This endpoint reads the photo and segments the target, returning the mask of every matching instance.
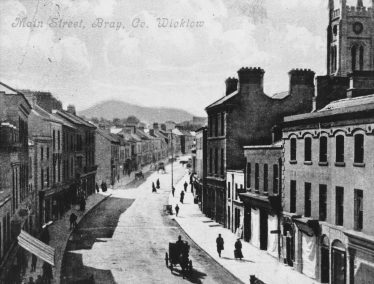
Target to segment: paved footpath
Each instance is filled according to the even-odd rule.
[[[180,193],[183,189],[183,185],[186,180],[189,184],[189,176],[187,174],[176,186],[175,196],[169,195],[169,203],[174,207],[178,203],[180,208],[179,215],[175,219],[189,237],[221,265],[229,271],[239,279],[245,283],[249,283],[249,279],[250,275],[254,275],[267,284],[297,284],[301,283],[306,284],[319,283],[296,271],[292,268],[281,263],[275,258],[265,252],[254,247],[249,243],[242,241],[243,248],[242,249],[244,257],[242,261],[235,259],[233,255],[234,248],[234,244],[237,239],[234,233],[208,218],[201,211],[197,204],[193,204],[193,196],[190,190],[190,186],[188,186],[183,205],[179,201]],[[224,240],[224,250],[219,258],[216,248],[216,238],[220,233]]]

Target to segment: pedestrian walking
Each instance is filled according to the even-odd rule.
[[[51,284],[51,280],[53,279],[52,268],[52,267],[49,263],[45,262],[44,262],[42,267],[43,271],[43,283],[47,284]]]
[[[96,192],[99,193],[99,186],[96,182],[95,184]]]
[[[237,239],[236,243],[235,244],[235,249],[234,254],[235,258],[239,258],[241,261],[243,257],[242,250],[242,244],[240,240],[241,239]]]
[[[154,182],[152,182],[152,192],[157,192]]]
[[[184,190],[186,193],[188,185],[188,184],[185,180],[184,186]]]
[[[176,216],[177,218],[179,211],[179,207],[177,203],[175,207]]]
[[[107,190],[107,186],[105,182],[103,181],[102,180],[101,187],[103,192],[106,192]]]
[[[81,211],[85,211],[86,203],[84,196],[81,196],[80,203],[80,209]]]
[[[35,284],[33,277],[29,277],[29,280],[27,284]]]
[[[221,234],[219,234],[216,240],[217,249],[218,255],[219,253],[219,257],[221,257],[221,251],[224,250],[224,241],[222,237],[221,238]]]
[[[173,187],[172,185],[172,195],[174,198],[175,189],[174,185]]]
[[[77,224],[77,215],[72,212],[69,219],[70,223],[70,229],[75,229]]]
[[[186,194],[182,191],[181,190],[180,197],[180,201],[183,205],[184,198],[184,194]]]
[[[160,183],[159,179],[157,179],[156,184],[156,188],[159,189],[160,187]]]
[[[36,268],[37,258],[35,254],[32,254],[31,268],[31,272],[37,271],[36,270]]]

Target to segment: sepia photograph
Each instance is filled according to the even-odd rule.
[[[322,284],[374,284],[374,0],[0,0],[0,284]]]

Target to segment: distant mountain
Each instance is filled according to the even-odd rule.
[[[150,123],[155,122],[164,122],[169,120],[173,121],[177,123],[188,120],[191,120],[193,116],[192,114],[186,111],[181,109],[161,107],[145,107],[131,104],[121,101],[110,100],[99,103],[85,110],[79,112],[79,115],[85,116],[87,118],[91,118],[96,117],[100,119],[101,117],[112,120],[113,118],[117,118],[121,119],[133,115],[140,119],[141,121]]]

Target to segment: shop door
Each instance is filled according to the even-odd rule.
[[[260,210],[260,249],[263,250],[267,250],[268,236],[268,214],[264,210]]]
[[[229,205],[228,207],[228,211],[227,216],[228,220],[227,218],[227,228],[230,229],[231,229],[231,211],[230,213],[231,209]]]
[[[330,272],[329,249],[328,247],[321,247],[321,283],[329,283],[330,274],[328,273]]]
[[[333,264],[332,271],[332,284],[345,284],[346,282],[346,255],[345,251],[338,250],[333,248],[332,251],[332,266]]]
[[[244,219],[244,240],[248,242],[250,241],[251,235],[251,213],[250,209],[245,208],[244,211],[245,212]]]

